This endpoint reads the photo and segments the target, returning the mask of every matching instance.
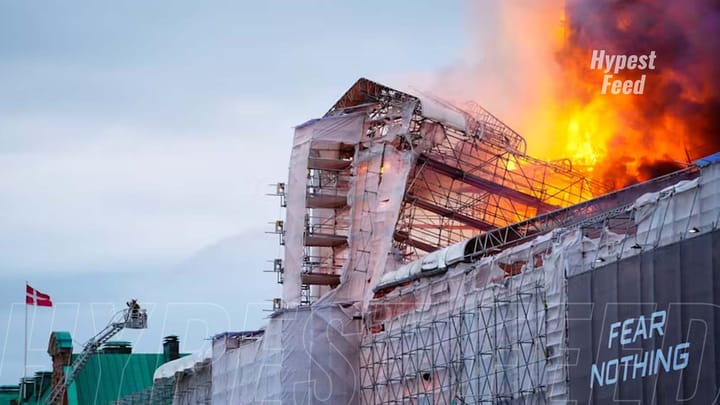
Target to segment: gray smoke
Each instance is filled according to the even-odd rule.
[[[574,52],[585,52],[587,56],[582,61],[588,60],[593,49],[603,49],[615,54],[646,54],[653,49],[657,54],[656,70],[625,74],[624,78],[635,79],[642,73],[648,74],[645,94],[633,98],[627,111],[620,111],[622,122],[621,128],[630,128],[632,133],[644,133],[647,150],[631,152],[642,154],[637,174],[627,170],[627,162],[638,161],[637,156],[614,152],[625,142],[622,129],[615,134],[608,148],[610,153],[602,168],[608,180],[618,187],[664,174],[679,168],[683,163],[720,151],[720,33],[720,0],[714,0],[619,0],[613,1],[591,0],[567,0],[566,13],[569,23],[568,42]],[[658,142],[673,142],[677,147],[673,155],[656,155],[652,145]],[[559,63],[574,74],[584,74],[582,70],[570,69],[569,63],[577,63],[577,59],[560,54]],[[686,131],[682,136],[663,124],[669,119],[674,122],[681,122]],[[577,94],[587,90],[574,88],[566,90],[581,98],[591,94]]]

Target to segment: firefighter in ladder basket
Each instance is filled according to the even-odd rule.
[[[140,322],[141,315],[140,306],[136,299],[134,298],[127,302],[128,310],[127,317],[126,321],[132,324],[135,324]]]

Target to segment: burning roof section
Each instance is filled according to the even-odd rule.
[[[365,300],[383,273],[430,252],[462,242],[472,237],[555,211],[586,200],[606,190],[572,167],[571,161],[546,162],[527,156],[525,139],[477,104],[457,106],[431,96],[411,95],[366,79],[359,79],[321,119],[310,121],[296,128],[287,187],[287,215],[280,231],[286,252],[282,270],[283,299],[286,306],[308,304],[327,294],[327,300]]]
[[[472,103],[459,107],[428,96],[413,96],[361,78],[328,112],[327,117],[362,109],[368,112],[369,124],[367,130],[369,136],[384,135],[403,118],[400,111],[404,105],[415,102],[407,133],[398,135],[392,142],[400,149],[410,149],[416,152],[414,167],[406,184],[401,213],[394,237],[396,244],[402,252],[412,254],[418,251],[428,252],[459,242],[477,234],[526,219],[586,200],[605,191],[582,174],[573,170],[570,161],[546,162],[525,155],[526,144],[522,137],[481,107]]]

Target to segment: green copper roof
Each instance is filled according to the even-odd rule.
[[[33,382],[33,388],[30,389],[31,395],[19,404],[42,404],[44,399],[49,395],[52,374],[49,372],[37,372],[34,377],[27,377],[28,380]],[[13,386],[0,386],[0,405],[7,405],[11,404],[11,400],[18,400],[20,397],[21,385],[15,385]],[[7,392],[14,389],[16,392]]]
[[[153,377],[154,371],[165,362],[165,355],[161,353],[156,354],[138,353],[130,354],[108,353],[98,353],[92,356],[67,391],[68,405],[109,405],[118,400],[151,388],[153,384]],[[36,392],[19,405],[29,405],[42,404],[50,391],[50,373],[36,373]],[[19,389],[18,385],[13,386],[6,386],[4,390],[0,389],[0,405],[10,405],[11,401],[19,398],[19,391],[7,392],[13,389]],[[72,372],[69,366],[64,368],[66,374]],[[73,354],[74,360],[79,354]]]
[[[164,355],[139,353],[128,354],[106,353],[97,353],[91,357],[71,386],[68,391],[69,404],[93,404],[102,405],[109,404],[126,396],[152,386],[154,372],[164,361]]]
[[[68,348],[72,349],[73,345],[71,336],[69,332],[63,331],[56,331],[51,334],[51,339],[53,335],[57,343],[58,348]]]
[[[18,399],[19,394],[18,389],[19,388],[16,384],[15,386],[0,386],[0,405],[10,405],[11,401]]]
[[[105,353],[101,351],[91,356],[72,384],[67,389],[68,405],[109,405],[120,399],[153,388],[153,374],[158,367],[167,361],[167,353],[123,353],[111,352]],[[35,393],[19,404],[26,405],[42,403],[51,391],[51,382],[52,372],[37,372],[34,377]],[[51,336],[49,353],[56,349],[73,349],[71,334],[67,332],[53,332]],[[1,387],[0,392],[0,405],[10,405],[11,401],[19,398],[18,385]],[[107,342],[105,346],[128,347],[132,346],[129,342],[119,341]],[[67,366],[64,371],[67,376],[71,371],[71,367]],[[80,355],[76,353],[71,356],[73,361]],[[188,354],[180,354],[181,357]]]

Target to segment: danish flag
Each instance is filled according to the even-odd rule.
[[[33,305],[45,307],[52,307],[52,302],[50,296],[47,294],[42,293],[37,290],[33,288],[28,284],[26,284],[26,305]]]

